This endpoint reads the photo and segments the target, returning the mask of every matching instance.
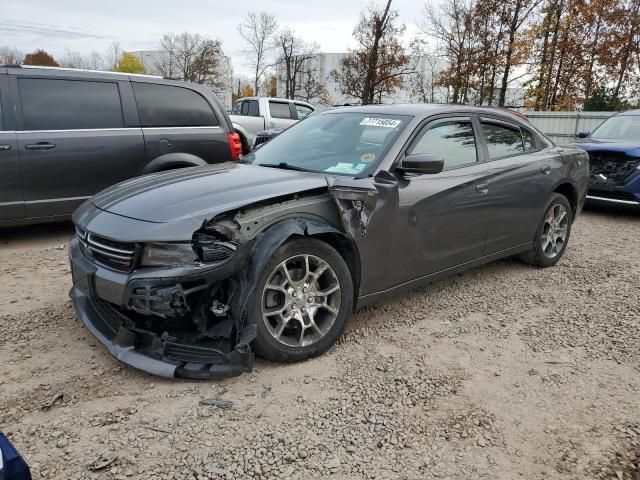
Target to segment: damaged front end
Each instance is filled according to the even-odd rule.
[[[197,257],[196,263],[188,267],[177,265],[119,272],[107,267],[95,241],[91,244],[79,234],[71,243],[70,252],[74,285],[71,295],[82,322],[118,359],[137,368],[160,376],[201,379],[235,376],[252,370],[253,358],[249,343],[255,338],[255,325],[247,325],[245,314],[237,306],[241,283],[240,272],[250,248],[249,244],[238,246],[218,232],[204,228],[193,236],[193,249]],[[142,257],[145,246],[135,246],[141,251],[138,256]]]
[[[257,282],[265,266],[277,248],[293,236],[330,235],[353,243],[353,255],[357,250],[355,244],[365,236],[370,217],[375,208],[379,193],[372,180],[328,179],[325,187],[256,203],[202,220],[189,242],[164,241],[128,242],[115,241],[91,232],[91,220],[81,223],[70,246],[70,253],[74,286],[70,294],[80,318],[90,331],[120,360],[139,369],[161,376],[198,379],[228,377],[251,371],[254,358],[250,346],[257,333],[255,316],[252,311]],[[107,215],[96,210],[86,217]]]

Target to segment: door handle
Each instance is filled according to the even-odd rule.
[[[481,194],[486,194],[489,190],[489,184],[487,183],[483,183],[481,184],[477,184],[476,187],[476,191]]]
[[[30,150],[48,150],[52,149],[56,147],[56,145],[51,143],[45,142],[37,142],[39,143],[25,145],[25,149]]]
[[[540,168],[541,173],[546,174],[544,175],[549,175],[551,172],[551,168],[549,165],[545,165]]]
[[[6,151],[11,149],[11,145],[5,144],[1,144],[0,147],[0,151]]]

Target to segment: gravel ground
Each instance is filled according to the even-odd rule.
[[[70,280],[64,244],[73,231],[67,224],[0,231],[0,404],[0,429],[6,431],[33,468],[34,478],[95,479],[317,478],[410,479],[640,479],[640,214],[631,211],[589,210],[577,220],[566,256],[555,268],[540,270],[507,259],[434,284],[425,289],[356,314],[339,344],[321,358],[294,365],[278,365],[259,360],[253,373],[221,382],[185,382],[161,380],[121,365],[77,322],[67,296]]]

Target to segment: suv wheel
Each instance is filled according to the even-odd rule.
[[[561,258],[567,246],[569,240],[573,218],[571,206],[566,197],[560,194],[554,193],[536,232],[533,249],[530,251],[520,256],[521,260],[529,264],[544,268],[555,265]]]
[[[304,360],[323,353],[331,347],[341,335],[353,308],[353,285],[348,267],[338,252],[326,243],[313,238],[303,238],[290,241],[280,247],[266,266],[256,286],[255,300],[252,311],[257,323],[257,335],[253,345],[255,352],[269,360],[287,362]]]

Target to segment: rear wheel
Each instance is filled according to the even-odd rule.
[[[533,247],[531,251],[521,255],[520,259],[526,263],[543,268],[549,267],[555,265],[563,255],[568,243],[573,219],[571,205],[566,197],[558,193],[554,193],[549,203],[536,233]]]
[[[342,334],[353,307],[353,285],[348,267],[338,252],[326,243],[313,238],[301,238],[286,243],[277,250],[263,271],[256,287],[255,303],[252,310],[257,324],[257,335],[253,345],[255,352],[270,360],[287,362],[304,360],[322,353],[329,349]]]

